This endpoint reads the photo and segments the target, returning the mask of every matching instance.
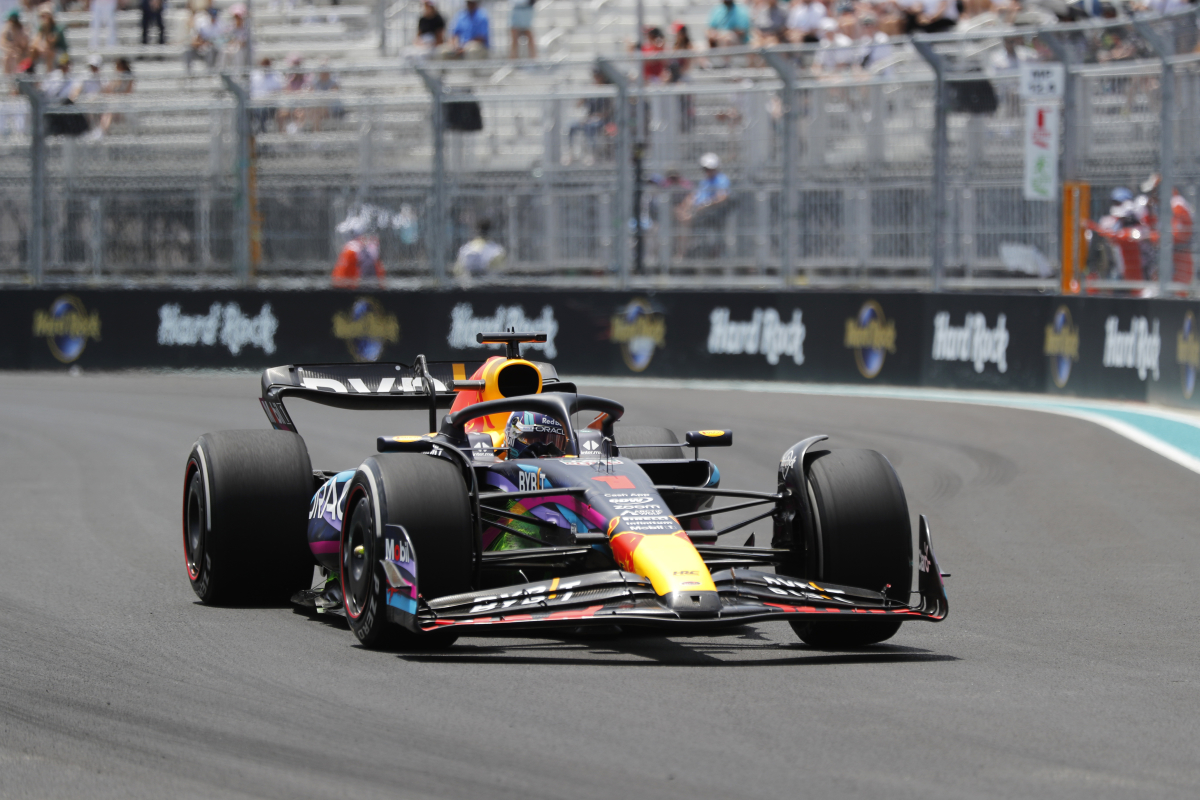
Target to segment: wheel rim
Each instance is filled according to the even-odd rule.
[[[351,615],[357,617],[367,603],[371,582],[371,575],[369,549],[371,526],[371,514],[369,500],[363,496],[354,506],[346,524],[342,555],[343,589],[348,611]]]
[[[197,468],[189,484],[184,542],[185,546],[185,556],[190,579],[194,581],[200,577],[204,554],[205,536],[205,516],[204,512],[202,479]]]

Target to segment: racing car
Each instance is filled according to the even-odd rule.
[[[688,431],[682,443],[669,429],[625,426],[623,405],[613,400],[581,393],[550,365],[521,357],[521,344],[545,341],[544,333],[479,333],[478,342],[505,345],[505,352],[480,363],[439,362],[287,365],[263,371],[261,404],[274,430],[215,432],[200,436],[187,458],[183,496],[183,544],[189,582],[203,604],[240,604],[263,598],[285,600],[318,613],[342,614],[359,641],[366,647],[447,648],[461,635],[508,629],[576,628],[591,625],[656,628],[666,635],[712,632],[772,620],[787,621],[802,641],[815,646],[861,646],[886,641],[907,621],[943,621],[949,602],[924,515],[918,523],[917,597],[912,597],[913,552],[910,517],[903,489],[888,459],[873,450],[824,448],[825,435],[804,437],[781,454],[773,491],[721,489],[719,470],[700,451],[733,445],[728,429]],[[377,437],[376,452],[348,470],[316,470],[283,401],[295,398],[344,409],[428,409],[428,432]],[[773,525],[770,546],[728,544],[726,537],[768,517]],[[716,521],[740,510],[750,515],[724,526]]]

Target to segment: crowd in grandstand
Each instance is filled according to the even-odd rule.
[[[677,81],[683,77],[699,49],[803,43],[815,44],[828,51],[811,62],[814,69],[830,71],[858,66],[867,67],[890,54],[890,38],[918,32],[938,33],[956,30],[962,23],[988,16],[1002,24],[1029,25],[1146,13],[1168,13],[1188,6],[1186,0],[790,0],[719,0],[708,16],[706,28],[698,37],[680,22],[672,26],[671,41],[661,28],[648,28],[640,40],[644,53],[673,52],[678,58],[646,64],[647,80]],[[35,5],[29,0],[0,0],[0,18],[4,18],[3,39],[4,72],[9,75],[25,72],[47,73],[60,69],[69,52],[65,27],[55,20],[57,7],[90,11],[89,53],[117,47],[115,16],[120,0],[62,0]],[[241,1],[221,9],[211,0],[190,0],[187,5],[188,21],[183,42],[169,42],[164,21],[165,0],[130,0],[140,5],[142,45],[180,52],[189,75],[198,63],[210,70],[250,68],[250,28],[246,6]],[[406,54],[437,59],[480,59],[498,55],[490,23],[499,3],[494,0],[470,0],[448,21],[433,0],[424,0],[416,34]],[[511,39],[506,53],[511,57],[538,57],[534,0],[505,0]],[[1111,49],[1116,58],[1129,43],[1116,41]]]

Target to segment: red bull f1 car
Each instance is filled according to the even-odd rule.
[[[243,603],[254,598],[285,598],[318,612],[342,615],[364,646],[445,647],[461,635],[506,629],[573,628],[590,625],[656,628],[669,635],[696,633],[773,620],[787,621],[804,642],[818,646],[861,646],[890,639],[905,621],[944,620],[949,606],[926,519],[920,517],[914,594],[912,529],[903,489],[889,461],[874,450],[825,449],[825,435],[810,436],[789,447],[778,462],[777,485],[766,491],[722,489],[719,470],[700,451],[733,443],[729,429],[690,431],[681,443],[670,430],[624,426],[621,403],[580,393],[548,364],[521,358],[520,343],[544,340],[544,335],[511,332],[479,335],[479,341],[506,345],[507,353],[476,364],[439,362],[295,365],[267,369],[262,376],[262,405],[274,429],[202,434],[187,459],[183,497],[183,546],[190,585],[205,604]],[[294,397],[345,409],[428,409],[428,433],[378,436],[375,453],[346,471],[315,470],[283,402]],[[770,547],[729,543],[728,536],[768,518],[773,530]],[[737,512],[748,514],[727,524],[718,522]]]

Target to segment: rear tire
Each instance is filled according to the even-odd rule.
[[[456,632],[415,633],[387,620],[387,579],[380,563],[383,558],[383,524],[403,525],[415,550],[418,590],[425,600],[470,591],[474,553],[469,494],[460,469],[448,460],[421,454],[385,454],[370,458],[359,470],[350,487],[340,555],[342,589],[347,620],[360,642],[367,648],[393,647],[439,649],[452,645],[457,638]],[[382,525],[375,519],[376,507],[384,517]],[[365,474],[370,469],[376,485]]]
[[[310,585],[313,561],[306,539],[308,509],[313,493],[313,476],[306,446],[300,435],[280,430],[219,431],[202,435],[192,449],[186,466],[183,502],[183,539],[185,559],[191,586],[203,604],[230,604],[288,600],[291,594]]]
[[[840,450],[812,453],[808,474],[815,523],[810,545],[816,548],[817,575],[799,577],[879,591],[888,585],[887,596],[907,604],[912,582],[912,535],[907,504],[902,486],[892,466],[882,454],[871,450]],[[859,619],[790,623],[801,640],[810,645],[820,647],[855,647],[879,643],[893,637],[902,625],[899,619]]]
[[[640,448],[635,445],[644,444],[660,444],[677,443],[679,439],[674,432],[667,428],[648,426],[630,426],[617,428],[614,436],[618,449],[619,457],[635,460],[664,459],[684,459],[682,447],[668,448],[657,447],[647,448]]]

